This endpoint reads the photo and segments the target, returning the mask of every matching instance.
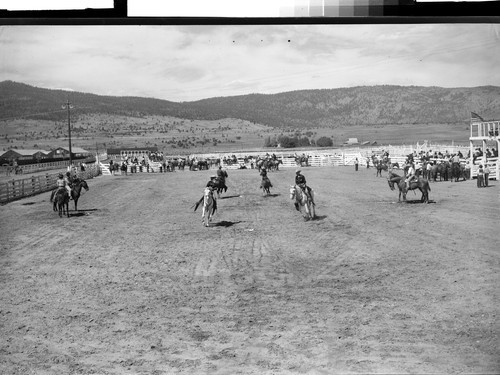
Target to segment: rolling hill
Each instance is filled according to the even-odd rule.
[[[39,88],[24,84],[10,81],[2,81],[0,85],[0,120],[10,120],[18,118],[59,121],[66,117],[66,112],[60,107],[69,99],[74,106],[73,116],[96,114],[136,117],[155,116],[167,116],[192,120],[215,120],[227,118],[239,119],[278,128],[337,128],[357,125],[364,126],[372,126],[394,124],[421,124],[438,123],[443,124],[468,123],[471,111],[478,113],[485,119],[500,119],[500,86],[486,86],[471,88],[452,88],[409,86],[365,86],[349,88],[292,91],[276,94],[251,94],[238,96],[209,98],[191,102],[174,102],[152,98],[103,96],[87,93]]]

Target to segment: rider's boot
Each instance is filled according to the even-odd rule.
[[[294,204],[297,211],[299,211],[299,205],[296,201]]]

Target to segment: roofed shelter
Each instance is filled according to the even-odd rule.
[[[20,149],[12,149],[5,152],[4,154],[0,155],[0,159],[7,160],[30,161],[36,160],[40,160],[44,159],[48,157],[49,151],[41,150],[36,150],[30,149],[32,150]]]

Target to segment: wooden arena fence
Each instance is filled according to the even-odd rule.
[[[0,183],[0,203],[4,204],[15,200],[53,190],[56,186],[56,181],[60,172],[28,177],[27,178],[11,180],[6,182]],[[99,166],[95,165],[88,165],[85,171],[78,171],[77,176],[83,179],[90,179],[98,176],[101,172]]]

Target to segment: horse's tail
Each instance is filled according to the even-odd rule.
[[[196,211],[200,204],[203,202],[204,198],[203,196],[199,201],[195,203],[192,207],[194,207],[194,211]]]

